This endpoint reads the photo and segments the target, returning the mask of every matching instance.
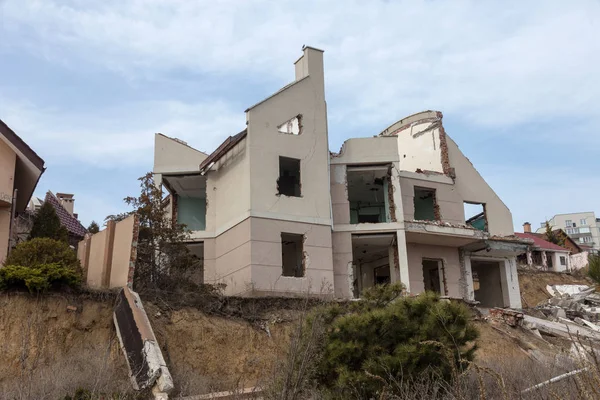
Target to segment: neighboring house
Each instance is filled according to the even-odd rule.
[[[55,195],[49,190],[46,194],[44,202],[50,203],[54,208],[62,226],[66,228],[68,232],[68,241],[70,245],[77,249],[78,244],[84,237],[87,232],[86,228],[81,223],[78,219],[78,215],[74,211],[74,201],[73,194],[59,193]]]
[[[246,129],[226,140],[211,154],[201,152],[180,141],[160,134],[155,135],[154,179],[171,194],[173,218],[191,228],[190,249],[203,260],[202,275],[205,283],[225,283],[228,295],[319,295],[332,293],[338,298],[356,298],[366,288],[376,284],[401,281],[412,295],[429,289],[453,298],[479,301],[485,306],[521,307],[516,260],[534,241],[515,237],[510,211],[445,132],[440,111],[425,111],[400,120],[376,136],[346,140],[339,153],[330,153],[328,147],[327,114],[324,91],[323,51],[305,46],[302,57],[295,63],[296,81],[246,110]]]
[[[581,213],[557,214],[548,221],[553,229],[559,228],[564,229],[567,235],[575,241],[583,250],[595,253],[600,252],[600,219],[596,217],[594,212],[579,212]],[[545,222],[543,222],[537,232],[544,233],[545,229]]]
[[[0,119],[0,265],[5,259],[10,247],[14,244],[12,239],[15,217],[24,212],[39,180],[45,169],[43,160],[18,136]]]
[[[571,271],[570,260],[570,251],[567,249],[558,245],[547,241],[543,239],[543,235],[536,233],[526,232],[524,233],[514,233],[519,237],[523,239],[529,239],[533,240],[533,244],[528,249],[526,255],[519,256],[519,260],[530,267],[534,267],[542,270],[558,272]]]

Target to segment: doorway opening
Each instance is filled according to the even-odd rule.
[[[391,274],[390,265],[393,264],[393,247],[395,244],[395,233],[385,233],[383,234],[368,234],[352,235],[353,269],[353,292],[355,298],[359,298],[363,290],[372,286],[391,283]]]
[[[490,261],[483,261],[471,260],[471,265],[473,280],[473,285],[475,300],[479,302],[482,307],[503,307],[505,306],[501,279],[502,267],[500,262]]]
[[[442,260],[428,259],[423,259],[422,264],[424,280],[424,286],[426,291],[431,291],[439,294],[444,296],[445,292],[444,277],[445,273]]]

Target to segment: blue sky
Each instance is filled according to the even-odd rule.
[[[325,50],[326,88],[329,116],[330,149],[337,151],[345,138],[375,135],[398,119],[427,108],[443,111],[446,130],[511,210],[517,231],[526,219],[536,225],[554,214],[579,211],[600,211],[600,133],[600,1],[359,1],[105,0],[99,3],[76,0],[0,0],[0,117],[45,159],[47,168],[36,193],[40,198],[47,191],[76,193],[75,208],[84,224],[126,209],[121,198],[137,193],[137,178],[152,168],[154,132],[181,138],[198,149],[211,152],[220,141],[244,128],[245,109],[293,80],[293,65],[305,44]]]

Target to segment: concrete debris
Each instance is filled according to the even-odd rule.
[[[558,295],[562,296],[566,294],[573,295],[586,291],[590,289],[590,287],[586,285],[546,285],[546,289],[550,294],[553,298],[554,296]]]
[[[73,312],[77,311],[77,307],[76,306],[72,306],[70,305],[66,307],[67,311],[69,312]]]
[[[595,293],[595,288],[584,285],[550,285],[545,288],[553,297],[544,304],[535,307],[547,317],[556,319],[561,318],[566,318],[573,322],[579,323],[578,320],[584,320],[588,322],[595,323],[600,322],[600,294]],[[582,322],[581,325],[587,325]]]
[[[506,308],[494,308],[489,310],[489,315],[492,320],[501,321],[513,327],[522,326],[524,318],[523,312],[518,311]]]

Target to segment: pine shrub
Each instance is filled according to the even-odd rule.
[[[478,337],[478,333],[471,321],[469,310],[462,304],[440,300],[439,296],[433,293],[425,293],[415,297],[399,297],[402,285],[387,285],[373,288],[365,293],[364,300],[353,302],[347,307],[334,304],[320,313],[328,327],[323,339],[323,348],[317,371],[317,383],[339,397],[379,398],[387,381],[409,381],[427,375],[450,382],[473,358],[476,347],[473,341]]]
[[[600,256],[598,255],[590,255],[588,259],[589,264],[588,265],[588,275],[598,284],[600,284]]]
[[[81,275],[74,269],[54,263],[55,264],[44,264],[33,267],[28,267],[16,265],[8,265],[0,268],[0,289],[8,289],[6,288],[17,289],[26,288],[31,292],[41,292],[46,291],[52,288],[59,288],[64,286],[73,287],[78,287],[81,283]]]
[[[14,248],[6,259],[5,265],[17,265],[27,267],[33,267],[46,264],[51,264],[55,263],[67,267],[78,269],[80,265],[74,250],[65,242],[48,238],[36,238],[19,244]]]
[[[80,286],[82,279],[82,274],[80,264],[74,251],[64,242],[48,238],[37,238],[21,243],[14,248],[5,261],[5,266],[0,269],[0,289],[19,289],[26,288],[31,292],[39,292],[66,286],[74,288]]]

